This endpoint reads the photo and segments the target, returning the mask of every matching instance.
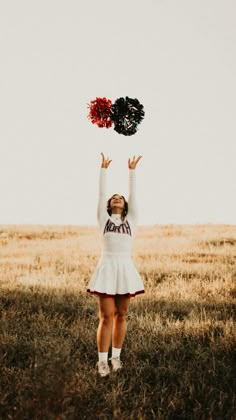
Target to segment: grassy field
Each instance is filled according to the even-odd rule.
[[[132,299],[128,319],[128,330],[122,354],[124,370],[105,379],[98,378],[96,370],[97,354],[96,341],[97,317],[97,298],[86,294],[86,286],[98,260],[100,251],[97,227],[51,226],[0,226],[0,308],[1,312],[0,349],[0,419],[55,419],[59,420],[82,419],[223,419],[236,419],[236,333],[235,329],[236,313],[236,226],[225,225],[163,226],[138,227],[134,249],[133,258],[145,284],[145,294]]]

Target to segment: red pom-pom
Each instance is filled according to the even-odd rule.
[[[110,109],[112,105],[112,101],[108,99],[104,98],[98,98],[98,97],[94,100],[90,101],[89,107],[90,111],[89,112],[88,117],[91,121],[93,124],[97,124],[97,126],[101,128],[103,127],[110,128],[112,125],[112,120],[110,114]]]

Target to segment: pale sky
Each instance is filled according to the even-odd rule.
[[[102,151],[113,160],[108,172],[108,194],[121,193],[128,196],[128,158],[134,154],[143,156],[137,169],[137,194],[140,224],[236,223],[236,24],[236,0],[122,0],[118,2],[103,0],[98,1],[60,0],[1,0],[0,5],[0,157],[0,189],[1,195],[0,224],[96,224],[96,212],[98,193],[98,177]],[[137,98],[144,106],[145,116],[137,134],[127,137],[118,134],[112,129],[101,129],[91,124],[87,117],[88,111],[87,104],[97,96],[109,98],[113,101],[122,96]]]

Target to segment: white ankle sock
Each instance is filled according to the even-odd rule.
[[[112,347],[112,358],[119,358],[121,353],[121,348],[118,348]]]
[[[108,352],[98,352],[99,363],[100,362],[104,362],[108,363]]]

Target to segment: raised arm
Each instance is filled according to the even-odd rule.
[[[112,161],[108,159],[110,158],[105,158],[103,153],[101,153],[102,157],[102,161],[101,166],[99,178],[99,194],[97,212],[97,216],[98,222],[100,227],[103,228],[103,224],[105,223],[107,215],[107,204],[106,199],[107,201],[106,192],[106,172],[111,162]]]
[[[132,160],[130,159],[128,160],[129,176],[129,188],[128,209],[128,213],[131,219],[133,219],[134,223],[136,223],[138,215],[136,199],[136,175],[135,171],[137,164],[141,158],[143,156],[139,156],[136,159],[134,155]]]

